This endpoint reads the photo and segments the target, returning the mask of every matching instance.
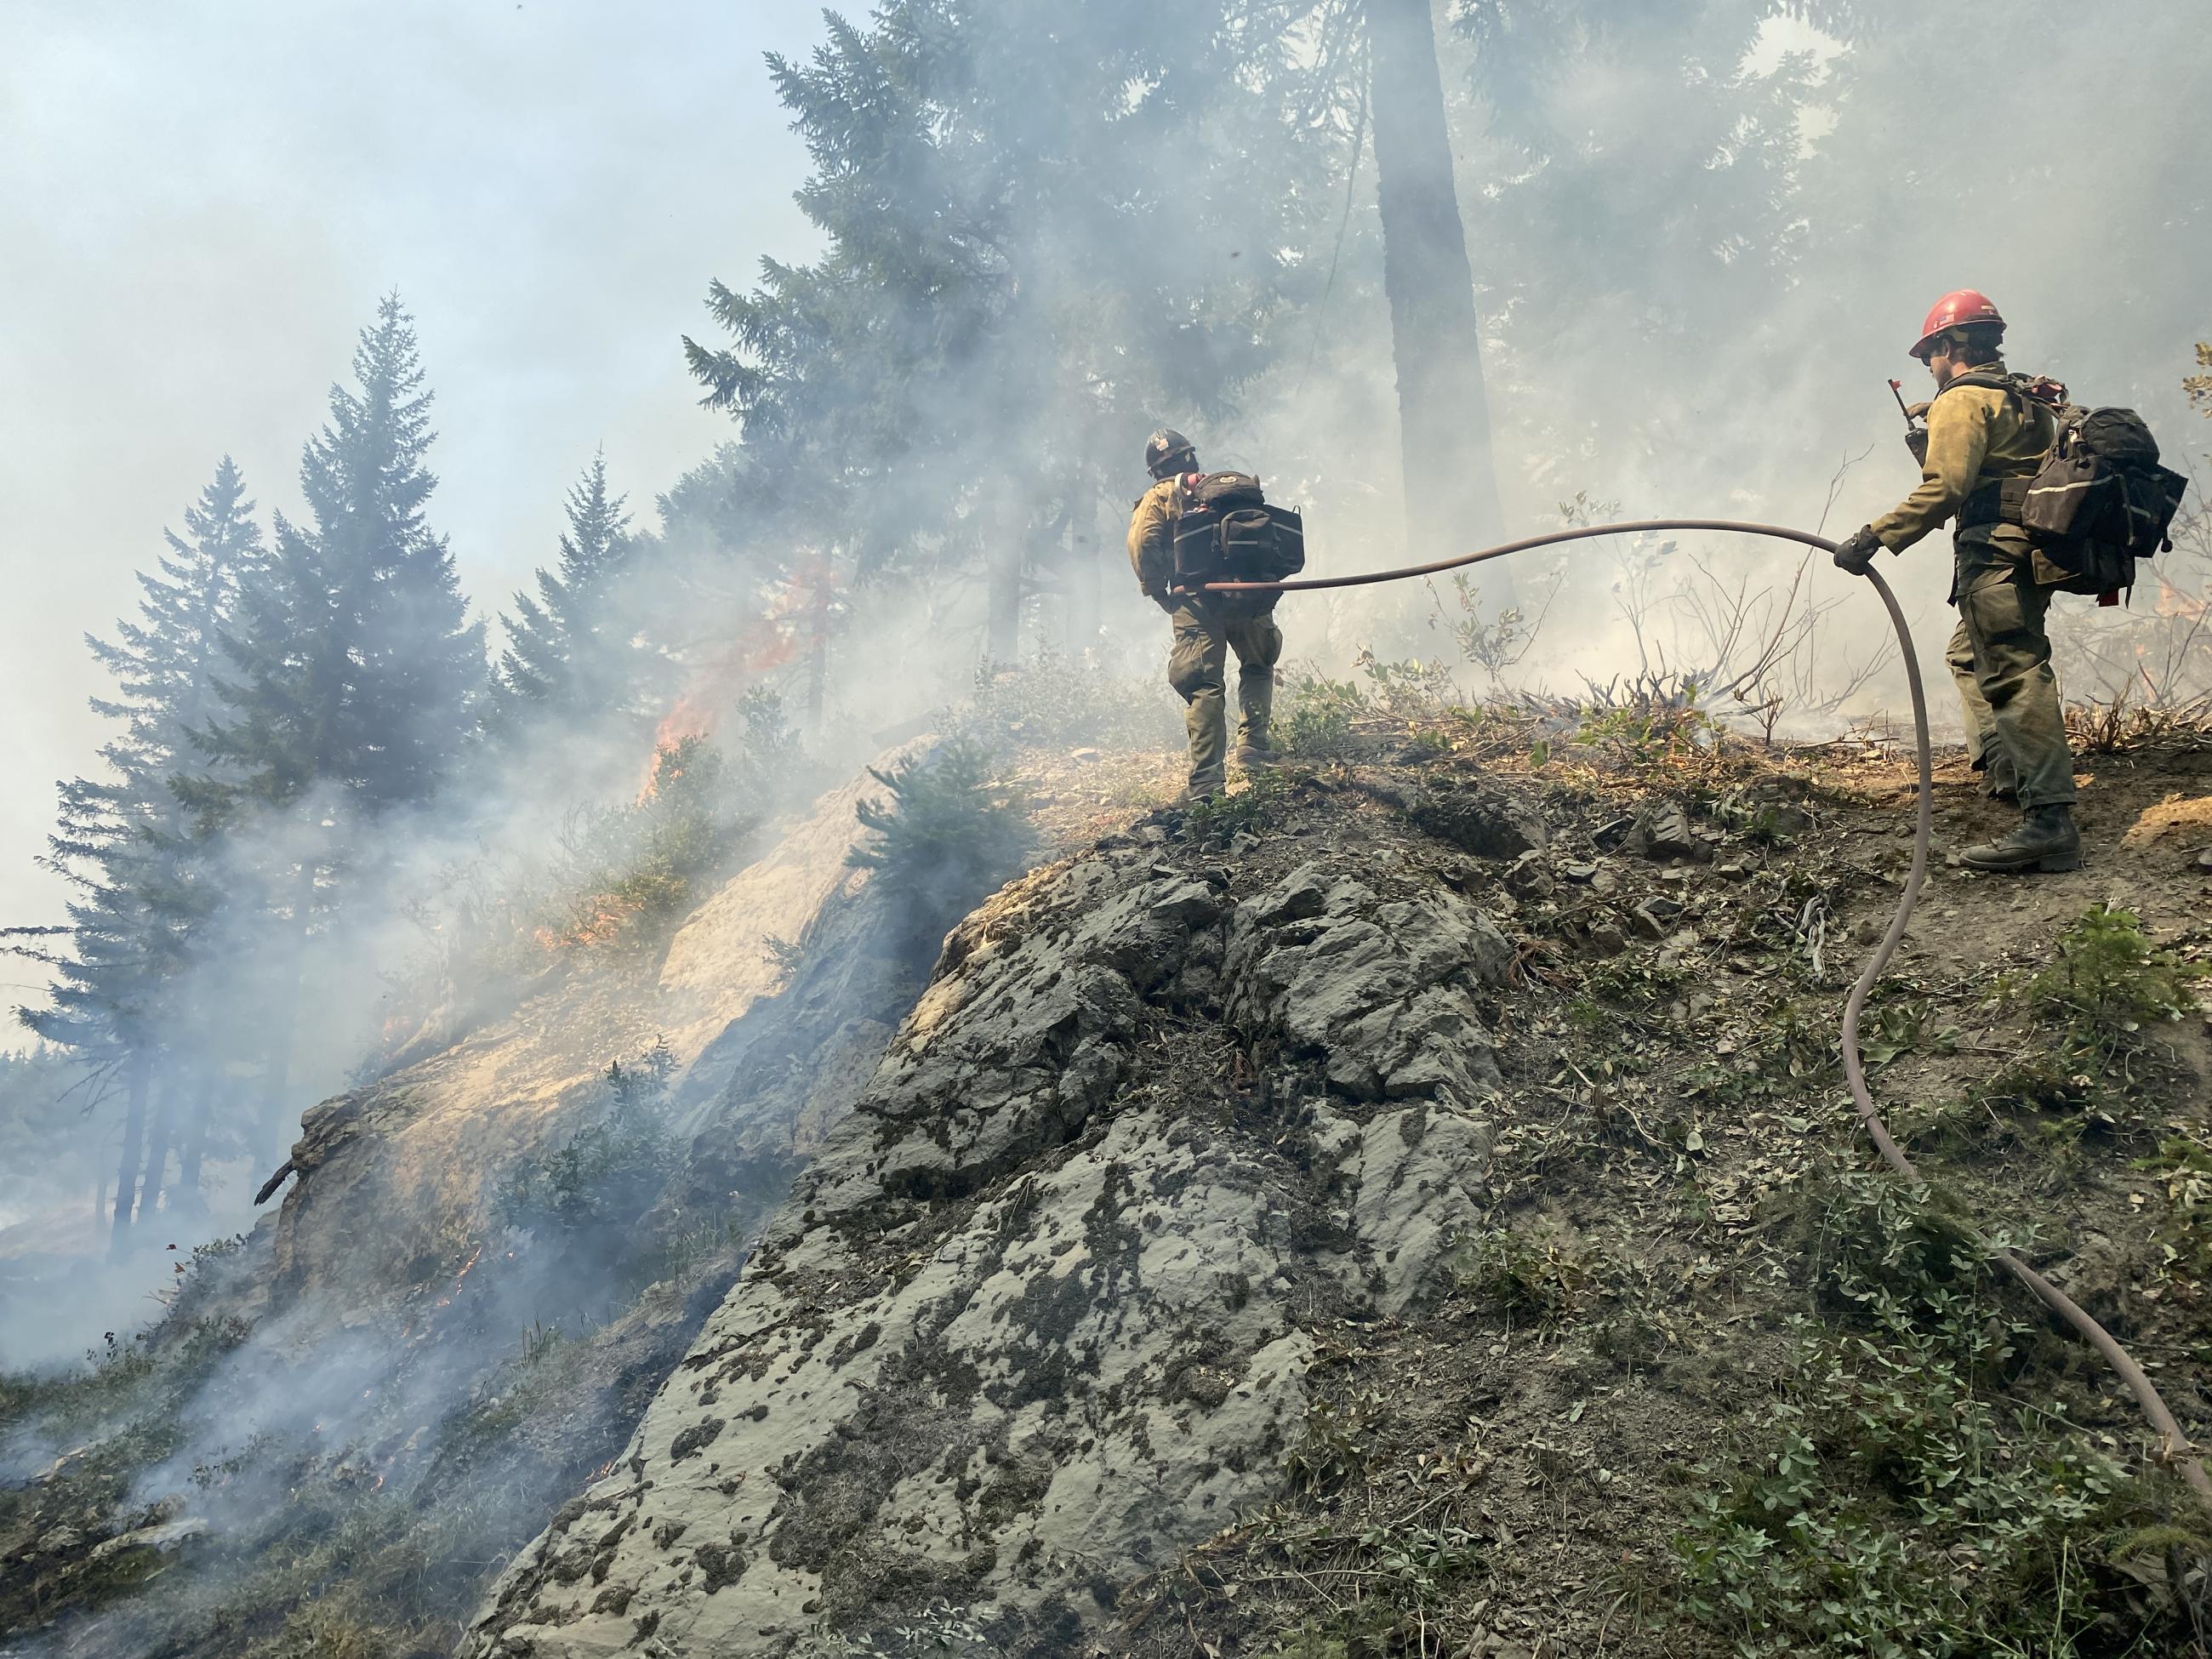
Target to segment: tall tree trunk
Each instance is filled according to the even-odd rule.
[[[1500,541],[1504,533],[1482,368],[1471,270],[1457,200],[1430,0],[1367,0],[1373,137],[1401,414],[1407,557],[1425,562]],[[1510,604],[1510,586],[1500,564],[1491,564],[1481,576],[1486,604]]]
[[[201,1187],[202,1170],[219,1074],[211,1065],[201,1073],[187,1117],[179,1151],[179,1170],[175,1204],[195,1216],[205,1214],[207,1209]]]
[[[176,1075],[173,1067],[161,1085],[139,1186],[136,1219],[142,1224],[158,1212],[175,1127],[179,1099],[183,1091],[183,1079]]]
[[[125,1122],[111,1222],[110,1257],[119,1257],[127,1251],[130,1227],[135,1206],[144,1133],[147,1100],[151,1079],[151,1054],[142,1050],[132,1054],[128,1064]]]

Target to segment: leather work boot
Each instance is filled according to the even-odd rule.
[[[1221,796],[1225,793],[1225,782],[1218,779],[1207,781],[1193,781],[1176,798],[1174,804],[1179,806],[1188,806]]]
[[[1983,871],[2014,872],[2031,871],[2054,872],[2078,870],[2081,864],[2080,836],[2067,804],[2062,803],[2027,809],[2019,825],[2001,840],[1968,848],[1960,854],[1963,865]]]
[[[1240,743],[1234,751],[1234,757],[1239,765],[1247,769],[1268,767],[1278,763],[1282,758],[1282,752],[1269,745]]]

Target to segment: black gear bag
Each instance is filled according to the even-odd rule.
[[[2020,521],[2037,547],[2072,580],[2058,585],[2065,591],[2098,593],[2133,586],[2136,562],[2172,549],[2168,531],[2187,491],[2187,477],[2160,464],[2158,445],[2143,420],[2131,409],[2068,407],[2061,414],[2057,440],[2044,463],[2021,490]]]
[[[2160,464],[2160,447],[2143,419],[2130,408],[2074,406],[2057,383],[1969,371],[1950,384],[1986,386],[2054,405],[2058,433],[2052,447],[2033,475],[1995,481],[1977,490],[1960,510],[1960,526],[1996,521],[2020,524],[2037,551],[2064,576],[2051,585],[2063,592],[2100,596],[2133,587],[2136,562],[2171,550],[2170,527],[2187,490],[2187,477]]]
[[[1218,472],[1186,477],[1182,484],[1183,506],[1176,522],[1174,546],[1176,586],[1188,589],[1218,581],[1279,581],[1295,577],[1304,567],[1304,541],[1302,515],[1294,510],[1267,503],[1258,478],[1237,472]]]

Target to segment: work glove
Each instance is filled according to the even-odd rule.
[[[1832,557],[1835,567],[1851,574],[1863,576],[1870,570],[1875,554],[1881,550],[1883,545],[1869,526],[1862,528],[1834,550]]]

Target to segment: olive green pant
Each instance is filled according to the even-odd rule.
[[[1953,599],[1960,617],[1946,656],[1963,705],[1971,758],[1978,769],[2009,769],[2023,809],[2074,801],[2076,791],[2045,623],[2052,590],[2037,583],[2026,538],[2018,530],[2003,526],[1959,537]]]
[[[1190,761],[1189,782],[1194,790],[1217,790],[1224,783],[1226,750],[1225,672],[1228,653],[1233,648],[1238,660],[1239,743],[1267,747],[1275,667],[1282,651],[1283,635],[1270,614],[1234,614],[1215,603],[1182,598],[1172,608],[1173,641],[1168,664],[1169,683],[1186,702]]]

